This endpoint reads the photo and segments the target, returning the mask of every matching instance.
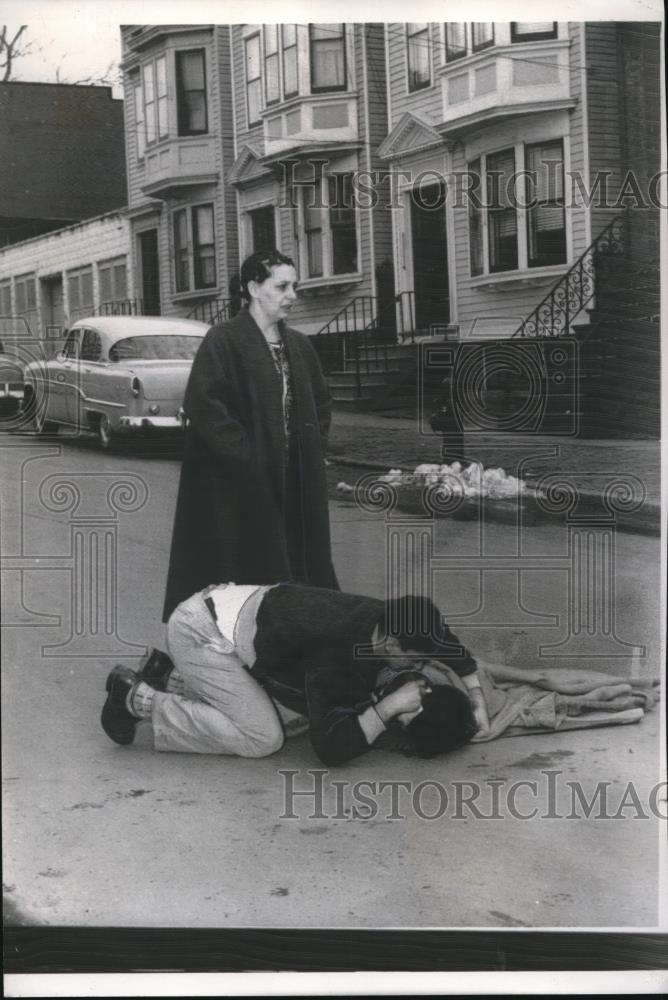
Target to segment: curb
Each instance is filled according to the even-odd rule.
[[[496,500],[488,504],[479,498],[469,501],[450,511],[440,511],[425,507],[422,498],[423,488],[414,486],[397,487],[398,500],[397,509],[404,512],[422,515],[429,514],[439,519],[448,518],[455,520],[482,520],[491,522],[529,526],[542,525],[554,525],[567,519],[564,512],[547,510],[537,502],[535,493],[524,494],[521,501]],[[661,508],[659,504],[646,500],[640,508],[630,511],[617,511],[614,516],[614,523],[617,528],[626,532],[659,537],[661,532]],[[343,456],[328,456],[329,465],[385,473],[389,471],[387,463],[364,461]],[[599,514],[603,507],[602,493],[594,491],[579,491],[580,505],[585,511],[590,508],[592,515]],[[336,495],[336,499],[346,501],[349,497]],[[403,472],[412,471],[394,465]]]

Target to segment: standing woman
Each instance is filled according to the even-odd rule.
[[[181,601],[210,584],[298,582],[339,589],[331,557],[328,500],[324,458],[332,402],[315,350],[306,336],[284,325],[296,297],[297,274],[292,260],[276,251],[254,253],[241,265],[241,293],[248,306],[231,320],[208,331],[195,358],[183,402],[187,423],[164,609],[164,621]]]

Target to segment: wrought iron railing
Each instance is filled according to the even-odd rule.
[[[624,215],[615,217],[602,231],[569,270],[564,274],[532,312],[523,321],[511,336],[521,338],[540,338],[566,336],[577,317],[594,297],[597,259],[600,255],[619,256],[624,252]]]
[[[103,316],[134,315],[144,315],[144,306],[143,299],[123,299],[119,300],[112,300],[103,302],[94,310],[93,314]]]
[[[238,310],[238,304],[237,300],[228,298],[218,298],[205,300],[197,304],[188,314],[188,318],[197,319],[212,326],[228,320],[232,318]]]

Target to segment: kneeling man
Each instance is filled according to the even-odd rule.
[[[169,660],[164,654],[152,657],[140,673],[117,665],[106,679],[107,698],[100,719],[107,735],[118,744],[131,744],[140,719],[150,720],[156,750],[262,757],[278,751],[284,742],[284,732],[275,701],[308,717],[311,742],[320,760],[332,766],[364,753],[390,725],[400,724],[416,754],[428,757],[463,745],[489,722],[474,660],[446,625],[439,611],[429,599],[410,596],[386,600],[287,583],[257,586],[228,584],[210,586],[178,605],[168,621]],[[411,666],[411,657],[430,657],[446,667],[437,684]]]

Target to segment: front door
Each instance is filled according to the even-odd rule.
[[[140,274],[140,285],[142,290],[143,306],[143,315],[156,316],[161,314],[160,293],[160,281],[158,247],[158,233],[157,228],[138,233]]]
[[[252,252],[274,250],[276,246],[275,217],[273,206],[266,206],[261,208],[253,210],[249,213],[251,221]]]
[[[411,192],[411,217],[415,302],[415,319],[418,332],[429,334],[432,324],[448,324],[450,317],[446,229],[445,190],[443,183],[415,189]]]

